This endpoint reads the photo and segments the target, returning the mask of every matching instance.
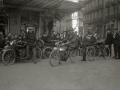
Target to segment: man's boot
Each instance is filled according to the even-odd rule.
[[[80,61],[86,61],[86,51],[84,49],[83,60]]]

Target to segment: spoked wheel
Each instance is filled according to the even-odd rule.
[[[45,49],[44,47],[43,54],[43,55],[45,59],[49,58],[50,53],[52,52],[52,48],[50,47],[46,47]]]
[[[110,49],[107,47],[106,46],[103,50],[103,57],[104,59],[108,59],[110,56]]]
[[[36,59],[34,61],[33,57],[31,58],[35,64],[41,60],[42,56],[42,52],[41,47],[40,49],[37,45],[36,47]]]
[[[90,60],[94,61],[95,53],[95,48],[93,47],[87,47],[86,52],[86,57]]]
[[[58,51],[52,51],[49,57],[49,61],[51,66],[54,67],[58,65],[59,63],[60,65],[60,56]]]
[[[16,56],[14,51],[12,50],[6,50],[8,51],[4,51],[2,55],[2,60],[5,65],[11,65],[15,62]]]
[[[78,55],[79,51],[75,49],[72,49],[70,52],[70,58],[71,62],[75,62],[78,58],[79,54]]]

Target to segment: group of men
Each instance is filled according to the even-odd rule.
[[[113,31],[113,32],[109,29],[105,30],[107,31],[107,36],[105,42],[108,46],[109,44],[110,52],[110,57],[112,55],[111,52],[111,50],[112,52],[111,47],[113,43],[114,51],[114,57],[112,58],[119,59],[120,59],[120,31],[119,33],[116,27]]]
[[[33,56],[35,60],[36,58],[36,51],[35,47],[36,43],[36,36],[34,31],[30,30],[27,32],[26,32],[23,30],[21,30],[21,34],[19,35],[15,34],[13,38],[11,34],[12,33],[8,33],[8,35],[4,38],[3,39],[3,34],[4,33],[0,32],[0,47],[3,48],[4,48],[5,44],[5,42],[9,42],[13,40],[16,40],[16,42],[20,40],[22,41],[26,41],[27,43],[26,47],[27,45],[26,50],[26,54],[27,54],[26,58],[27,58],[31,57],[29,55],[29,47],[32,46],[33,48]]]

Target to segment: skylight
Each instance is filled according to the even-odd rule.
[[[66,0],[69,1],[74,2],[78,2],[80,0]]]

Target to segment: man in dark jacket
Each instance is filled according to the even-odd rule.
[[[119,30],[119,34],[118,45],[118,58],[115,59],[120,59],[120,32]]]
[[[113,39],[114,51],[114,55],[116,55],[112,58],[117,58],[118,54],[118,46],[119,34],[117,30],[118,29],[114,29]]]
[[[36,50],[35,46],[36,42],[36,37],[35,33],[31,30],[29,30],[26,36],[27,46],[26,50],[27,48],[27,58],[29,58],[29,47],[32,46],[33,52],[33,58],[36,59]]]
[[[107,31],[107,38],[106,36],[105,44],[109,46],[110,52],[110,57],[111,55],[111,47],[113,39],[113,36],[110,30],[110,29],[105,30]]]

